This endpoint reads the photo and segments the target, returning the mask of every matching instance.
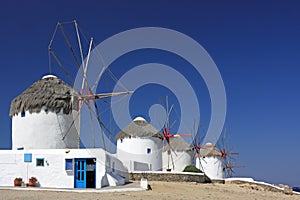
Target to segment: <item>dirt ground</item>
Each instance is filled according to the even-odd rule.
[[[289,195],[279,192],[266,191],[259,186],[255,187],[245,184],[203,184],[175,182],[149,182],[152,190],[128,192],[116,192],[94,193],[63,192],[24,190],[18,190],[0,189],[0,199],[11,200],[9,199],[36,200],[40,199],[55,200],[66,200],[64,199],[72,200],[95,199],[116,199],[129,200],[133,199],[146,200],[168,200],[191,199],[207,199],[238,200],[242,199],[249,200],[259,199],[266,200],[300,199],[300,195]]]

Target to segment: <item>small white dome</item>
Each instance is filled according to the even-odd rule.
[[[56,76],[49,74],[50,75],[46,75],[42,77],[42,79],[51,78],[58,78]]]
[[[144,118],[139,116],[140,117],[136,117],[133,121],[146,121]]]

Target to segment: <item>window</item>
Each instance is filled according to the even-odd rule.
[[[112,172],[115,172],[115,162],[112,162]]]
[[[72,171],[73,169],[73,159],[65,159],[65,170],[68,171]]]
[[[25,153],[24,156],[24,162],[32,162],[32,154],[30,153]]]
[[[25,117],[25,112],[22,112],[21,115],[21,117]]]
[[[151,148],[147,148],[147,154],[151,154]]]
[[[37,158],[36,161],[36,166],[44,167],[44,158]]]

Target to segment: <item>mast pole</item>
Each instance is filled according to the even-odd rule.
[[[84,63],[83,53],[82,48],[81,41],[78,28],[78,24],[77,24],[76,20],[74,20],[75,28],[78,42],[80,53],[82,64],[84,72],[83,77],[81,91],[83,90],[84,86],[85,79],[86,73],[85,75],[86,71],[86,65]]]
[[[90,40],[90,43],[88,52],[85,65],[84,72],[84,81],[86,78],[86,74],[89,61],[90,55],[91,50],[93,42],[93,36]]]
[[[78,25],[75,19],[74,22],[77,37],[80,53],[81,59],[82,61],[83,71],[84,69],[82,84],[81,90],[79,92],[81,96],[83,91],[84,86],[85,74],[85,67],[84,63],[83,54],[82,50],[81,41],[78,29]],[[80,147],[81,127],[80,127],[79,127],[78,142],[79,147],[78,145],[79,149]],[[81,106],[79,102],[78,101],[79,105],[79,125],[80,126],[81,116],[80,118],[81,114],[81,108],[80,108]]]

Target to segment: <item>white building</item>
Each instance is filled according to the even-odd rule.
[[[46,76],[35,83],[12,101],[10,111],[10,115],[12,118],[12,138],[13,150],[0,150],[0,186],[12,186],[15,178],[21,177],[24,183],[28,183],[30,177],[37,177],[39,186],[43,187],[66,188],[99,188],[110,185],[111,186],[121,185],[128,181],[128,170],[124,167],[122,162],[113,155],[99,148],[89,149],[79,149],[79,135],[74,125],[77,121],[73,121],[73,114],[78,115],[78,102],[76,93],[66,83],[54,76]]]
[[[162,146],[163,144],[162,137],[159,131],[156,129],[143,118],[141,117],[137,117],[128,125],[121,131],[117,134],[115,138],[117,142],[117,156],[123,163],[127,167],[129,171],[162,171]]]
[[[0,186],[13,186],[15,177],[21,177],[24,183],[27,184],[30,177],[36,177],[38,181],[38,186],[42,187],[61,188],[101,188],[110,185],[110,186],[123,185],[128,179],[127,172],[122,163],[113,155],[109,154],[102,149],[35,149],[31,150],[0,150]]]
[[[181,136],[177,137],[170,138],[170,144],[166,143],[163,148],[162,156],[163,160],[163,171],[169,170],[174,171],[182,172],[187,165],[192,165],[194,160],[194,154],[191,147],[190,146]]]
[[[20,95],[12,100],[10,110],[10,116],[12,119],[12,149],[52,149],[75,148],[79,148],[79,134],[75,127],[75,123],[78,127],[79,120],[78,116],[77,121],[73,122],[73,114],[78,113],[78,105],[77,96],[73,89],[63,81],[52,75],[48,75],[33,84]]]
[[[210,144],[212,143],[207,143],[200,149],[200,153],[197,156],[195,162],[196,160],[196,167],[205,173],[210,179],[215,180],[220,180],[225,178],[225,169],[223,165],[222,158],[221,159],[222,153],[215,147],[217,146]]]

